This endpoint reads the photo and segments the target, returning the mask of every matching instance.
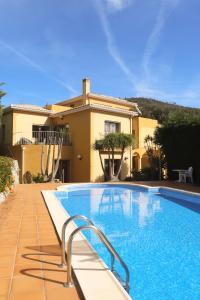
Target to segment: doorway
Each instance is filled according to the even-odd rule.
[[[70,182],[70,160],[60,160],[59,163],[59,167],[56,175],[56,179],[59,179],[60,181],[65,183],[66,182]]]
[[[119,167],[120,163],[120,159],[114,159],[114,173],[116,174],[117,171]],[[109,159],[105,159],[104,161],[104,165],[106,174],[109,174]],[[119,178],[120,179],[121,177],[121,173],[120,171]]]

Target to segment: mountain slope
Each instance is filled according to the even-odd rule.
[[[159,121],[159,123],[163,123],[167,121],[172,114],[183,114],[187,118],[200,119],[200,109],[196,108],[185,107],[180,105],[174,104],[153,99],[147,98],[131,97],[133,98],[126,98],[126,100],[137,103],[142,113],[143,117],[155,119]]]

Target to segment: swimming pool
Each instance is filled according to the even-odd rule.
[[[177,299],[200,299],[200,196],[164,188],[157,188],[149,189],[142,187],[125,185],[95,184],[80,185],[67,185],[64,191],[56,191],[55,194],[57,198],[70,215],[82,214],[90,218],[104,233],[128,266],[131,275],[130,290],[130,294],[133,298],[138,300]],[[83,233],[108,266],[110,266],[110,255],[102,244],[94,234],[90,232]],[[123,276],[123,271],[119,265],[117,265],[117,271]],[[76,221],[77,225],[84,224],[80,221]]]

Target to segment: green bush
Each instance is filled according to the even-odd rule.
[[[32,175],[33,182],[38,183],[43,183],[44,181],[44,176],[39,173],[36,175]]]
[[[13,185],[14,181],[12,174],[13,160],[11,158],[0,156],[0,193],[7,191],[5,190],[11,189],[12,185]]]
[[[32,175],[30,171],[26,171],[26,172],[23,177],[25,185],[26,184],[31,184],[33,181]]]
[[[167,124],[157,129],[156,134],[156,140],[158,144],[160,144],[162,151],[164,154],[167,167],[168,174],[168,178],[173,180],[178,178],[174,177],[177,176],[176,172],[173,172],[174,169],[188,169],[191,165],[194,170],[193,174],[194,182],[200,185],[200,160],[199,156],[200,150],[200,138],[199,140],[200,133],[200,124],[192,122],[189,124],[181,124],[180,122]]]
[[[149,167],[145,167],[147,168],[144,168],[139,171],[134,170],[132,173],[133,179],[133,180],[138,181],[143,181],[156,180],[158,179],[155,173],[155,177],[152,178],[152,169]]]

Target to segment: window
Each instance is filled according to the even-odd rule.
[[[116,122],[106,121],[105,120],[104,127],[105,134],[111,133],[120,132],[120,123]]]
[[[64,125],[57,125],[54,127],[54,131],[58,132],[69,133],[70,128],[68,123]]]
[[[118,171],[120,163],[120,159],[114,159],[114,172],[116,175],[117,170]],[[109,175],[109,159],[104,159],[104,167],[107,175],[108,173]],[[120,171],[119,178],[121,178],[121,173]]]
[[[49,126],[39,125],[32,125],[32,137],[37,137],[38,136],[38,132],[50,131],[49,130]]]

